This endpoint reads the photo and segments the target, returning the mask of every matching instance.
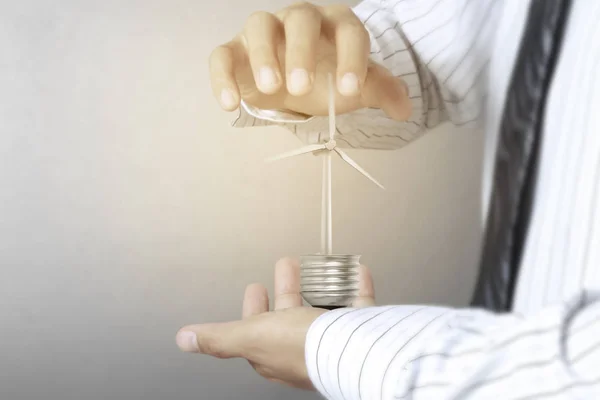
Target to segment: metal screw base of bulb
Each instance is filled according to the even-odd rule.
[[[360,256],[356,255],[326,255],[316,254],[300,256],[301,292],[302,296],[307,303],[314,307],[329,309],[339,308],[351,306],[358,293]]]

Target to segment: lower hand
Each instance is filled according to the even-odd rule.
[[[237,321],[186,326],[177,333],[176,341],[181,351],[203,354],[222,359],[243,358],[264,378],[298,388],[314,390],[312,384],[308,376],[305,363],[305,339],[311,324],[326,311],[318,308],[303,307],[300,292],[300,275],[297,260],[283,259],[278,262],[275,267],[274,310],[269,312],[269,299],[267,290],[263,285],[253,284],[248,286],[244,295],[242,319]],[[360,274],[359,296],[352,306],[357,307],[374,306],[374,289],[369,269],[361,265]]]

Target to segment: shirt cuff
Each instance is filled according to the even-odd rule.
[[[406,364],[417,356],[430,336],[446,326],[454,311],[449,308],[417,306],[389,306],[360,309],[341,309],[325,313],[312,324],[307,335],[305,350],[306,363],[310,379],[317,390],[328,399],[391,399],[401,385],[398,380],[406,379],[409,374],[405,370]]]
[[[600,339],[598,336],[598,324],[600,324],[600,292],[594,291],[592,292],[587,292],[579,298],[575,299],[568,307],[568,315],[565,319],[566,323],[563,327],[562,337],[567,338],[564,349],[567,363],[570,367],[570,371],[574,378],[579,381],[593,381],[597,379],[598,375],[597,371],[600,364]]]

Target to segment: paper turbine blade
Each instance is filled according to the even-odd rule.
[[[343,151],[335,147],[334,151],[346,162],[375,184],[380,188],[385,190],[384,186],[381,184],[367,172],[361,167],[353,160]]]
[[[320,150],[326,149],[325,144],[315,144],[313,145],[308,145],[301,148],[290,151],[273,157],[267,159],[266,162],[272,162],[291,157],[314,152]]]

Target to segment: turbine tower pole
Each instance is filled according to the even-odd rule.
[[[322,180],[322,197],[321,220],[321,253],[324,255],[328,255],[332,254],[332,181],[331,173],[332,171],[332,155],[330,151],[323,152],[323,165],[322,169],[323,173]]]

